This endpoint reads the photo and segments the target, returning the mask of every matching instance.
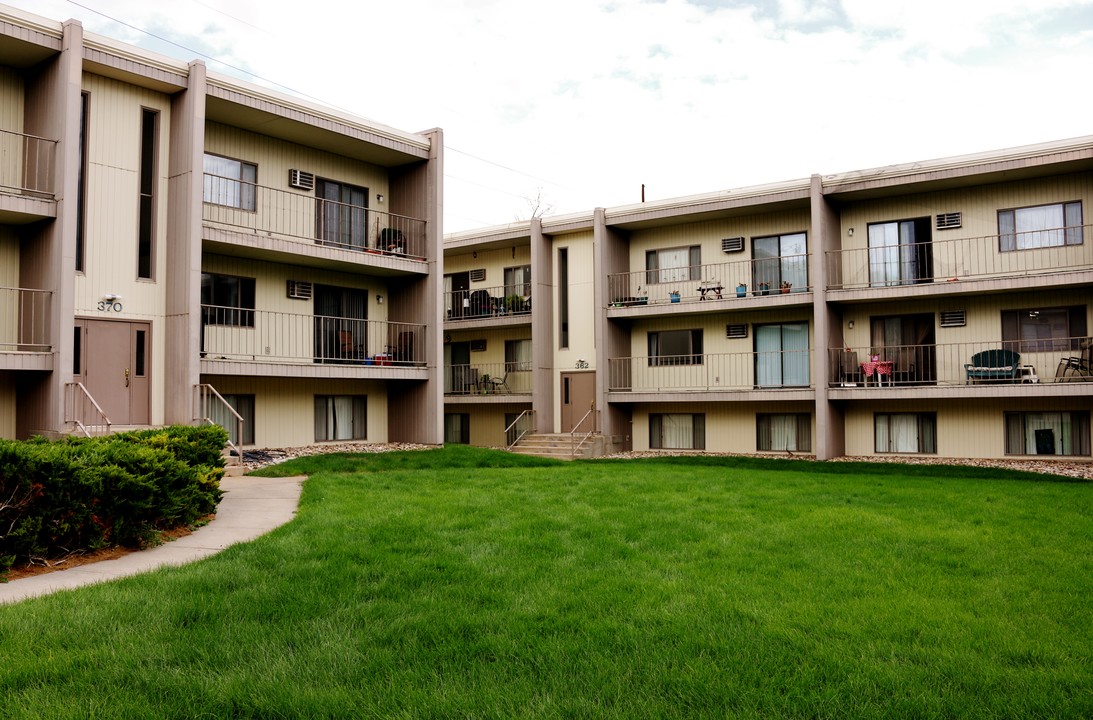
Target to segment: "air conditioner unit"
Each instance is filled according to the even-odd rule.
[[[474,339],[469,342],[469,347],[470,351],[475,352],[484,352],[487,347],[487,343],[486,339]]]
[[[955,310],[953,311],[943,311],[939,313],[940,327],[964,327],[966,324],[966,312],[963,310]]]
[[[936,216],[936,229],[940,230],[960,228],[962,225],[962,212],[942,213]]]
[[[315,175],[311,173],[296,169],[289,169],[289,186],[295,188],[305,190],[313,190],[315,185]]]
[[[309,300],[313,297],[313,284],[307,281],[287,280],[287,297],[292,299]]]
[[[726,337],[735,339],[746,338],[748,331],[748,325],[746,324],[730,324],[726,325]]]
[[[726,238],[722,239],[722,251],[725,253],[730,253],[743,251],[744,247],[744,237],[735,237],[733,238]]]
[[[480,282],[485,281],[486,277],[486,271],[483,267],[479,269],[474,269],[469,271],[469,280],[473,282]]]

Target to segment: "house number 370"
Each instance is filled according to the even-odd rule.
[[[121,302],[115,301],[104,300],[99,302],[97,306],[99,311],[108,312],[122,312],[123,306]]]

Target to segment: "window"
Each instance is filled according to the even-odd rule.
[[[316,442],[335,440],[361,440],[367,438],[367,397],[362,395],[348,395],[338,396],[316,395],[314,399],[314,434]]]
[[[1075,456],[1090,456],[1090,416],[1088,412],[1063,411],[1059,412],[1010,412],[1005,414],[1005,454],[1030,455],[1049,454]]]
[[[871,317],[870,332],[872,353],[878,354],[881,360],[893,362],[892,379],[900,383],[936,383],[937,374],[936,367],[935,316],[931,313],[901,316]]]
[[[1068,245],[1079,245],[1083,243],[1082,212],[1081,202],[1070,202],[1058,204],[1003,210],[998,210],[999,250],[1003,252]]]
[[[875,437],[875,453],[909,453],[936,454],[936,413],[878,413],[874,415]]]
[[[150,280],[153,276],[153,266],[155,193],[157,185],[158,111],[143,108],[140,143],[138,242],[138,278]]]
[[[760,414],[756,415],[757,437],[757,451],[788,451],[811,452],[811,415],[804,414]]]
[[[454,444],[470,444],[469,413],[446,413],[444,416],[444,442]]]
[[[753,287],[761,291],[764,286],[773,291],[779,289],[783,283],[789,283],[794,291],[805,291],[808,287],[808,265],[806,234],[802,233],[753,238]]]
[[[651,332],[648,335],[648,342],[649,366],[699,365],[703,364],[703,331],[700,329]]]
[[[868,228],[869,260],[870,283],[872,287],[881,287],[932,281],[931,219],[927,217],[904,221],[870,224]]]
[[[646,252],[646,280],[647,284],[671,283],[675,282],[701,279],[701,255],[699,245],[688,247],[654,250]]]
[[[317,236],[319,243],[361,249],[367,246],[367,209],[368,189],[324,180],[318,180],[316,190],[318,201],[317,224]]]
[[[82,273],[85,269],[86,225],[86,210],[88,151],[87,145],[89,134],[90,98],[88,92],[83,92],[81,96],[79,143],[79,158],[77,168],[77,220],[75,230],[75,270]]]
[[[525,298],[531,295],[531,269],[530,265],[523,265],[523,266],[504,268],[504,293],[506,297],[516,295]]]
[[[241,327],[254,327],[255,291],[255,279],[207,273],[202,273],[201,284],[202,319],[205,325],[229,325]]]
[[[239,436],[236,418],[225,408],[218,403],[211,403],[208,410],[211,420],[222,427],[228,432],[230,441],[237,445],[253,445],[255,441],[254,425],[255,413],[255,396],[251,394],[226,394],[222,396],[226,403],[237,413],[242,417],[242,437]]]
[[[203,196],[204,202],[251,211],[256,210],[256,191],[257,167],[253,164],[215,155],[204,154],[204,189]]]
[[[649,414],[649,447],[653,449],[692,449],[701,450],[705,449],[705,414]]]
[[[1021,353],[1044,351],[1060,351],[1079,350],[1081,341],[1087,333],[1086,309],[1083,305],[1065,308],[1026,309],[1003,311],[1001,315],[1003,347]]]
[[[569,297],[568,274],[568,248],[558,248],[558,296],[559,318],[559,348],[569,348]]]
[[[755,325],[755,367],[756,386],[761,387],[808,387],[809,381],[808,323],[786,323],[788,324]]]
[[[505,372],[524,372],[532,370],[532,341],[528,339],[521,340],[505,340]]]

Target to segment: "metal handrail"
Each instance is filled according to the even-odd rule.
[[[570,433],[571,443],[571,449],[570,458],[575,457],[577,452],[583,445],[595,432],[595,426],[582,437],[580,443],[576,443],[576,435],[579,429],[586,419],[594,413],[595,409],[594,400],[590,405],[590,409],[575,425],[573,429]]]
[[[71,423],[87,437],[92,437],[90,428],[105,426],[105,431],[109,433],[112,423],[101,407],[81,382],[66,383],[65,404],[65,424]],[[103,422],[99,424],[90,423],[90,427],[83,420],[89,405]],[[81,407],[77,410],[77,401]]]
[[[516,419],[505,428],[505,437],[509,437],[509,432],[512,430],[526,417],[530,419],[534,418],[535,411],[530,409],[522,412],[518,415]],[[506,450],[510,450],[525,436],[529,433],[529,429],[523,429],[506,448]]]
[[[208,410],[210,397],[215,398],[223,409],[235,418],[237,444],[231,440],[230,433],[226,444],[230,451],[229,458],[234,455],[236,459],[234,464],[242,464],[242,453],[239,443],[242,443],[244,419],[223,397],[211,384],[196,384],[195,389],[195,422],[211,425],[216,424],[209,416]]]

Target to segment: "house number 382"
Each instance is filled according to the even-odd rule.
[[[99,302],[97,306],[99,311],[110,312],[120,312],[124,309],[122,303],[118,301],[112,301],[104,300]]]

